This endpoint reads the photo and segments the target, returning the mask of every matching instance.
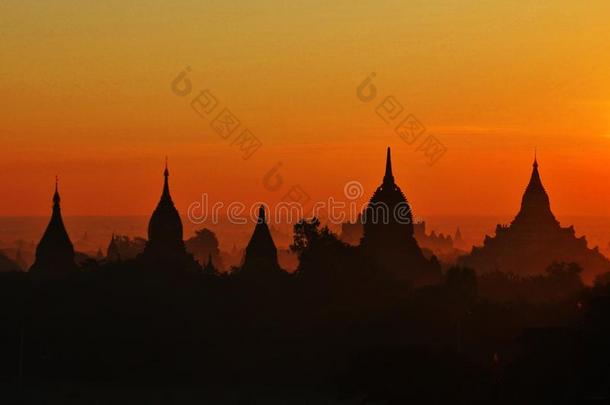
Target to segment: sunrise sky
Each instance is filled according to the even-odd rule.
[[[64,215],[150,214],[160,194],[164,158],[169,155],[172,195],[180,212],[206,192],[213,201],[279,201],[292,185],[300,185],[314,200],[343,195],[344,183],[354,179],[363,184],[367,198],[382,178],[386,146],[392,146],[395,177],[418,215],[515,213],[529,176],[535,146],[538,150],[542,178],[557,214],[610,215],[610,23],[609,1],[339,1],[194,1],[98,2],[7,0],[0,2],[0,215],[48,215],[55,174],[59,175]],[[194,93],[207,89],[242,122],[263,144],[247,161],[237,147],[217,134],[189,105],[193,95],[181,98],[172,92],[171,82],[188,65]],[[406,143],[376,113],[376,106],[391,94],[448,149],[438,162],[430,167],[424,154]],[[378,98],[366,104],[356,96],[356,87],[373,71]],[[262,178],[280,161],[283,184],[278,192],[265,189]]]

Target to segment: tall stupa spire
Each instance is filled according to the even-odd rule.
[[[179,213],[175,207],[170,195],[168,178],[169,172],[166,158],[164,173],[164,182],[162,195],[149,221],[148,228],[148,239],[142,257],[149,267],[161,269],[171,269],[175,270],[184,269],[191,266],[194,262],[191,256],[187,254],[183,240],[183,226]]]
[[[163,175],[164,175],[164,183],[163,190],[161,198],[163,200],[167,200],[171,201],[171,197],[169,189],[169,181],[168,179],[169,175],[168,164],[168,160],[166,156],[165,161],[165,167]]]
[[[58,189],[58,179],[56,175],[54,195],[52,199],[53,205],[51,219],[36,249],[36,259],[31,269],[32,271],[50,274],[66,273],[76,269],[73,245],[68,235],[64,225],[61,213],[60,202],[61,201]]]
[[[383,182],[387,184],[389,184],[394,183],[394,179],[392,171],[391,154],[391,150],[389,146],[387,149],[386,161],[386,165],[384,177]]]
[[[436,274],[440,274],[440,268],[425,257],[420,249],[414,236],[413,216],[410,205],[400,188],[396,183],[392,171],[391,150],[388,146],[386,153],[386,162],[383,183],[376,189],[367,206],[362,213],[360,220],[363,226],[363,235],[360,246],[365,255],[372,260],[375,265],[390,276],[405,279],[414,280],[428,270],[432,271]]]
[[[538,169],[539,165],[537,161],[537,157],[535,155],[534,159],[532,172],[529,183],[526,189],[526,193],[534,193],[547,194],[542,183]]]
[[[55,179],[55,191],[53,196],[53,200],[54,206],[58,206],[59,207],[60,200],[60,196],[58,190],[58,177],[56,174]]]
[[[164,182],[162,194],[159,202],[153,214],[149,223],[149,233],[148,231],[149,242],[156,240],[172,241],[176,246],[182,244],[182,224],[178,213],[171,198],[169,187],[169,172],[166,157],[165,168],[163,173],[164,177]]]
[[[525,223],[534,224],[531,226],[541,226],[541,224],[548,224],[555,225],[557,222],[550,208],[550,200],[542,182],[539,171],[539,165],[537,161],[537,155],[535,150],[533,166],[531,176],[522,198],[521,206],[520,210],[515,219],[514,223]]]

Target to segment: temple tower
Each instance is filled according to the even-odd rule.
[[[542,183],[539,172],[537,159],[535,156],[532,171],[529,182],[522,197],[520,209],[511,225],[512,226],[527,228],[537,228],[542,227],[543,229],[558,228],[559,224],[551,210],[549,197]]]
[[[121,260],[121,256],[119,247],[117,243],[117,238],[114,233],[113,233],[106,252],[106,260],[111,261],[119,261]]]
[[[36,256],[35,261],[29,271],[46,275],[57,274],[64,274],[72,272],[77,269],[74,259],[75,255],[73,245],[68,235],[63,222],[60,206],[60,196],[58,190],[57,178],[53,198],[53,205],[51,219],[36,249]]]
[[[173,269],[180,270],[195,264],[193,259],[186,251],[183,239],[183,226],[178,212],[174,205],[170,194],[169,183],[169,172],[166,160],[164,175],[164,183],[160,199],[149,221],[148,228],[148,240],[141,256],[141,258],[147,266],[162,269]]]
[[[412,280],[431,268],[431,262],[425,258],[414,236],[414,226],[411,208],[404,194],[395,182],[392,170],[391,151],[388,146],[386,158],[385,171],[382,183],[375,191],[361,217],[363,224],[363,235],[360,245],[364,254],[374,261],[381,269],[397,277]],[[436,271],[436,263],[432,266]]]
[[[562,227],[552,212],[549,197],[542,183],[537,159],[535,156],[529,181],[522,197],[519,211],[510,225],[497,225],[495,236],[486,236],[482,246],[474,247],[469,255],[459,258],[458,263],[465,266],[471,267],[480,272],[504,271],[526,276],[544,274],[546,268],[553,262],[576,262],[584,268],[583,277],[588,282],[592,281],[595,274],[610,271],[610,262],[595,248],[589,249],[585,237],[576,237],[574,227]]]
[[[259,209],[258,219],[251,238],[245,250],[244,261],[241,270],[248,273],[265,273],[282,271],[278,262],[277,253],[277,249],[271,235],[265,216],[265,209],[262,204]]]

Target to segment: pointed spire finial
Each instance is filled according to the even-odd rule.
[[[537,147],[535,147],[534,156],[534,161],[533,165],[536,169],[538,167],[537,156]]]
[[[390,147],[387,148],[386,165],[384,179],[384,183],[393,183],[394,179],[392,171],[391,156],[391,151]]]
[[[266,222],[265,215],[265,208],[263,204],[261,204],[259,210],[258,220],[257,222],[258,224],[262,224]]]
[[[53,199],[53,203],[56,205],[58,205],[60,201],[60,198],[58,190],[58,177],[56,174],[55,179],[55,189]]]
[[[163,190],[161,198],[163,200],[171,200],[171,198],[169,190],[169,184],[168,180],[169,174],[167,159],[167,157],[166,157],[164,173],[164,181]]]

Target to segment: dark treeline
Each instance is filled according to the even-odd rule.
[[[277,395],[293,388],[355,403],[541,403],[597,402],[609,398],[610,366],[610,287],[587,288],[580,282],[578,265],[558,263],[550,267],[546,275],[527,279],[495,274],[477,277],[471,269],[454,267],[444,273],[438,283],[419,288],[386,275],[362,256],[357,248],[344,244],[314,221],[297,224],[293,248],[301,261],[297,273],[269,272],[255,275],[238,271],[227,274],[199,271],[162,271],[145,267],[139,260],[94,263],[74,273],[47,278],[19,272],[0,274],[1,355],[0,372],[8,388],[3,395],[35,400],[37,393],[47,399],[66,399],[52,387],[114,387],[119,393],[125,387],[181,387],[238,392],[241,387],[267,387]],[[186,398],[203,398],[205,394],[191,392]],[[297,402],[277,399],[276,403]]]
[[[510,404],[607,403],[610,399],[610,277],[602,272],[595,287],[585,287],[580,276],[594,264],[605,270],[610,263],[575,236],[573,228],[561,228],[550,211],[549,200],[539,179],[537,161],[520,210],[510,227],[503,227],[456,267],[444,266],[434,255],[426,257],[415,238],[411,209],[403,192],[395,182],[388,148],[384,178],[362,215],[362,236],[358,246],[347,245],[314,218],[295,224],[292,248],[300,264],[292,275],[281,269],[263,205],[240,264],[227,273],[218,272],[219,245],[213,233],[203,230],[184,243],[182,223],[170,195],[167,166],[161,197],[151,217],[146,241],[113,236],[106,257],[77,264],[74,249],[62,220],[59,191],[55,189],[51,219],[36,249],[36,260],[29,272],[10,271],[0,274],[0,353],[1,399],[38,403],[336,403],[485,403]],[[386,222],[370,221],[379,205],[403,214]],[[533,263],[547,263],[545,272],[531,272]],[[583,260],[556,260],[564,256]]]

